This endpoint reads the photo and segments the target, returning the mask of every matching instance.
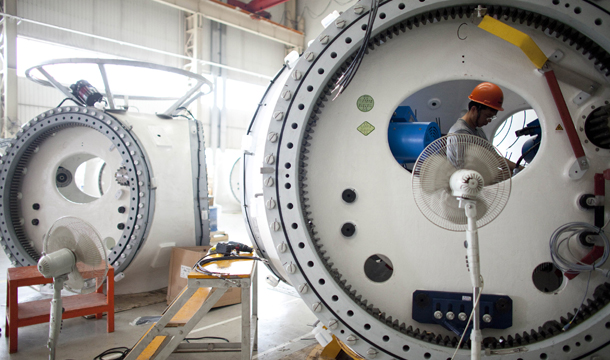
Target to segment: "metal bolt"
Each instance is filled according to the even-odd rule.
[[[300,284],[297,289],[300,294],[304,294],[308,292],[309,288],[307,284]]]
[[[339,324],[338,320],[334,319],[332,319],[329,321],[328,328],[332,330],[333,330],[337,329]]]
[[[292,77],[293,79],[298,81],[299,80],[302,78],[302,73],[299,71],[295,69],[293,73],[292,72]]]
[[[274,143],[278,141],[279,137],[278,133],[272,132],[268,134],[268,140],[273,143]]]
[[[134,163],[135,165],[139,165],[139,161],[137,160],[135,160]]]
[[[438,310],[434,312],[434,318],[438,320],[442,319],[443,317],[443,313],[440,311]]]
[[[125,224],[123,223],[119,223],[117,226],[118,229],[120,230],[124,230],[125,226]]]
[[[583,127],[580,127],[579,130],[582,131],[584,130]],[[584,119],[584,116],[583,117]]]
[[[587,140],[583,141],[586,143],[589,143],[589,141]]]
[[[119,134],[119,135],[120,138],[124,138],[126,136],[123,134]]]
[[[485,323],[489,323],[493,320],[492,319],[491,315],[487,314],[484,314],[482,318]]]
[[[124,252],[123,255],[122,253],[120,257],[123,259],[127,258],[126,257],[126,255]]]
[[[271,154],[265,157],[265,162],[270,165],[275,163],[275,158],[273,154]]]
[[[376,358],[377,354],[378,354],[377,350],[373,349],[374,348],[369,348],[367,351],[367,353],[368,357],[372,358]]]
[[[320,38],[320,42],[324,45],[328,44],[330,40],[330,36],[326,35],[324,35],[324,36]]]
[[[274,221],[271,225],[270,228],[274,231],[280,231],[281,229],[281,225],[278,221]]]
[[[273,114],[273,118],[278,121],[279,121],[283,120],[284,114],[284,112],[283,112],[278,111]]]
[[[596,148],[595,151],[598,152],[599,150],[599,148]]]
[[[140,192],[139,195],[141,197],[143,197],[145,195],[144,192]]]
[[[128,250],[131,250],[132,248],[132,244],[131,246],[130,244],[126,246],[127,251]]]
[[[144,204],[143,203],[139,203],[138,207],[141,208],[145,207],[144,206]]]
[[[143,215],[142,214],[138,214],[137,217],[137,219],[142,219],[143,217]]]
[[[34,210],[39,210],[40,208],[40,204],[36,203],[34,203],[32,207]]]
[[[305,58],[308,62],[312,62],[315,58],[315,54],[312,52],[308,52],[305,54]]]
[[[118,212],[121,213],[121,214],[126,212],[126,208],[124,206],[120,206],[118,209]]]
[[[358,339],[355,335],[349,335],[346,340],[346,343],[350,346],[354,346],[356,343]]]
[[[130,238],[130,240],[135,240],[136,238],[135,234],[134,236],[133,234]]]
[[[264,185],[268,187],[272,187],[274,185],[274,181],[273,177],[266,177],[264,181]]]
[[[312,306],[312,310],[317,313],[321,312],[323,308],[323,304],[322,306],[321,302],[315,302]]]
[[[359,15],[363,13],[364,9],[364,6],[358,5],[360,6],[356,6],[352,9],[354,9],[355,14]]]
[[[455,316],[456,315],[452,312],[450,311],[448,312],[447,312],[445,316],[446,316],[447,320],[454,320]]]
[[[39,220],[37,219],[33,219],[32,221],[32,225],[36,226],[39,225]]]
[[[462,312],[461,311],[458,315],[458,319],[461,321],[466,321],[468,317],[466,313]]]
[[[125,143],[127,145],[125,146],[130,146],[131,144],[129,141]]]
[[[140,225],[135,225],[134,228],[135,230],[139,230],[140,229]]]
[[[339,19],[335,21],[335,24],[337,28],[341,29],[345,27],[346,25],[346,21],[342,19]]]
[[[277,204],[275,200],[272,198],[270,199],[266,202],[266,205],[268,209],[273,209],[275,208]]]
[[[288,101],[289,100],[292,98],[292,94],[290,90],[284,90],[286,91],[282,92],[281,96],[283,99]]]
[[[288,246],[287,246],[286,242],[281,242],[277,247],[278,252],[283,253],[284,253],[288,250]]]
[[[297,271],[297,266],[293,263],[289,263],[285,268],[288,273],[293,274]]]

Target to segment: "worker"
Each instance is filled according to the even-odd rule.
[[[504,97],[502,91],[499,86],[489,82],[483,82],[476,86],[469,96],[470,101],[468,105],[468,111],[460,118],[456,122],[449,130],[449,134],[467,134],[477,136],[488,141],[487,136],[481,128],[496,119],[497,112],[505,110],[502,107]],[[507,159],[510,170],[513,171],[516,165],[511,161]]]

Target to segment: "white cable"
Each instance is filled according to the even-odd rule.
[[[587,223],[581,222],[573,222],[560,226],[552,235],[549,244],[552,261],[556,267],[565,273],[573,274],[585,271],[602,270],[598,268],[605,263],[609,256],[610,252],[610,241],[602,229]],[[596,234],[602,241],[604,248],[603,255],[591,264],[583,264],[581,260],[574,257],[569,248],[569,240],[575,236],[579,236],[584,232]],[[573,259],[568,259],[562,255],[559,251],[560,246],[567,241],[569,252]]]
[[[475,309],[478,305],[483,289],[483,287],[481,287],[478,295],[475,301],[467,323],[461,336],[457,346],[454,353],[451,358],[451,360],[455,360],[454,359],[457,353],[460,348],[461,344],[462,343],[467,330],[471,322]]]

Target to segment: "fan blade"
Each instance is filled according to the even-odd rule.
[[[71,273],[68,274],[68,279],[64,284],[67,289],[73,292],[80,293],[83,288],[85,284],[85,281],[80,272],[78,269],[74,269]]]
[[[67,248],[71,250],[75,250],[76,246],[76,241],[75,237],[73,233],[68,227],[64,226],[58,226],[52,230],[45,240],[43,246],[43,251],[48,254],[64,248]]]
[[[435,154],[425,159],[420,170],[420,174],[426,174],[426,177],[422,176],[421,180],[422,191],[430,194],[440,190],[449,190],[449,180],[451,176],[456,170],[446,156],[439,154]]]
[[[97,245],[93,239],[87,235],[79,234],[78,242],[76,246],[75,252],[77,261],[79,261],[85,264],[96,268],[102,266],[103,266],[104,262]]]

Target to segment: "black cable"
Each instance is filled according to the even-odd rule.
[[[231,342],[227,339],[222,337],[208,336],[203,336],[205,337],[189,338],[185,338],[184,341],[189,342],[189,340],[191,341],[196,340],[211,339],[220,340],[224,341],[228,343]]]
[[[333,100],[337,98],[349,85],[355,76],[364,57],[367,51],[375,19],[376,19],[377,11],[380,5],[380,0],[373,0],[370,11],[365,35],[361,46],[348,67],[336,83],[336,85],[332,92],[338,91]]]
[[[117,347],[106,350],[100,354],[95,357],[94,360],[104,360],[104,356],[105,357],[112,354],[120,354],[121,356],[117,358],[114,359],[118,360],[125,359],[125,358],[131,349],[126,347]]]
[[[83,106],[84,105],[80,103],[73,99],[74,98],[66,97],[68,98],[64,98],[56,107],[57,108],[63,105],[63,103],[67,100],[69,100],[73,102],[77,105],[79,106]]]
[[[190,116],[190,118],[194,123],[196,127],[197,141],[197,166],[196,189],[196,193],[200,195],[201,188],[200,190],[201,169],[201,162],[202,140],[200,136],[200,123],[195,117],[187,108],[183,107],[179,107],[175,110],[185,110]],[[197,196],[197,207],[201,210],[203,210],[201,203],[201,196]],[[201,241],[198,243],[202,244],[204,239],[203,238],[203,231],[201,234]],[[175,116],[180,116],[189,119],[188,117],[180,114]],[[207,188],[206,190],[206,196],[207,194]]]
[[[265,262],[266,260],[256,257],[250,256],[246,256],[234,255],[209,258],[207,258],[211,255],[206,255],[195,264],[192,269],[200,273],[208,275],[220,275],[223,273],[213,272],[205,269],[204,266],[214,262],[220,261],[231,260],[248,260],[261,261]]]
[[[538,147],[541,143],[542,142],[538,142],[529,149],[524,153],[521,156],[516,163],[516,167],[517,169],[520,165],[520,163],[523,159],[528,154],[534,149]]]

